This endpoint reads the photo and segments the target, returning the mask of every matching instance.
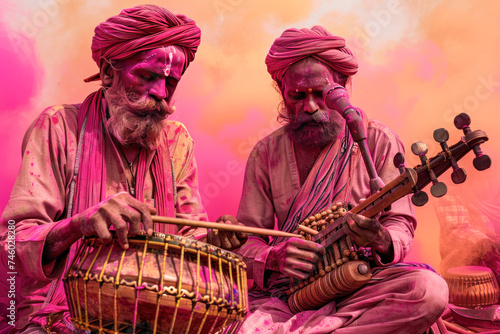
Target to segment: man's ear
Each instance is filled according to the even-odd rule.
[[[115,73],[115,71],[108,60],[101,58],[100,63],[100,78],[102,82],[103,87],[111,87]]]

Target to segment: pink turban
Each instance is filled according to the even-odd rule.
[[[282,78],[289,67],[296,62],[308,57],[313,57],[324,63],[340,73],[349,76],[356,74],[358,67],[357,61],[350,50],[346,47],[345,38],[334,36],[321,26],[315,26],[310,29],[304,28],[299,30],[294,28],[285,30],[281,36],[275,40],[265,60],[268,71],[281,88]]]
[[[99,67],[101,58],[116,60],[121,60],[129,58],[140,52],[165,46],[176,45],[183,48],[187,60],[183,71],[195,57],[195,53],[200,43],[201,32],[194,21],[183,15],[176,15],[164,8],[154,5],[142,5],[123,10],[120,14],[112,17],[95,27],[95,34],[92,41],[92,57]],[[99,74],[85,79],[86,82],[99,79]]]

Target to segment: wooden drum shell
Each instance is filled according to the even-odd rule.
[[[232,253],[204,243],[177,236],[157,234],[152,238],[148,238],[143,234],[129,239],[129,249],[123,250],[114,237],[112,244],[104,245],[95,237],[84,239],[63,279],[73,324],[76,328],[111,333],[216,333],[224,329],[228,332],[235,331],[246,316],[248,304],[247,295],[246,267],[240,257]]]
[[[499,286],[497,281],[491,270],[486,267],[472,266],[449,268],[443,276],[447,283],[449,288],[449,302],[454,305],[470,308],[490,306],[497,303],[499,296]]]

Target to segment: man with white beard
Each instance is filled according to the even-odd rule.
[[[120,245],[125,249],[129,248],[128,237],[137,235],[142,228],[150,237],[153,231],[199,238],[206,235],[206,230],[187,227],[180,230],[174,225],[154,226],[151,214],[195,220],[208,220],[198,190],[197,167],[193,152],[194,142],[180,122],[167,121],[167,117],[175,110],[172,97],[182,75],[194,57],[202,34],[193,20],[154,5],[144,5],[127,9],[97,26],[92,43],[92,56],[101,71],[84,81],[102,80],[102,87],[88,96],[83,103],[59,105],[47,108],[28,129],[24,139],[22,165],[0,224],[0,243],[4,246],[7,242],[9,222],[15,221],[16,235],[16,282],[21,295],[17,303],[17,314],[15,328],[11,328],[11,333],[72,333],[73,329],[69,319],[68,307],[61,280],[67,260],[74,256],[75,242],[83,236],[97,235],[105,244],[111,243],[113,229]],[[8,252],[2,252],[2,261],[7,264]],[[226,248],[237,247],[239,241],[233,237],[233,244]]]

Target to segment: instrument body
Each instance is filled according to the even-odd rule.
[[[306,238],[320,244],[326,248],[327,253],[337,253],[336,247],[340,250],[340,262],[336,255],[331,259],[327,257],[318,263],[318,271],[305,280],[301,281],[292,280],[291,287],[287,292],[289,296],[288,302],[291,309],[294,313],[312,309],[316,309],[330,302],[355,291],[367,283],[371,277],[370,268],[366,261],[370,253],[365,249],[360,248],[349,240],[342,227],[346,223],[344,215],[346,211],[333,218],[331,210],[335,211],[343,203],[338,203],[330,209],[317,214],[306,219],[301,224],[318,231],[312,234],[305,233]],[[397,200],[411,193],[418,195],[424,193],[420,191],[430,183],[436,184],[436,177],[441,175],[450,168],[455,168],[455,163],[469,152],[488,140],[486,133],[480,130],[470,131],[458,142],[432,158],[426,159],[426,163],[412,168],[402,168],[397,164],[401,174],[378,191],[350,210],[350,212],[369,217],[373,217],[388,207]],[[351,261],[355,261],[357,265],[344,266]],[[418,201],[413,202],[425,203],[420,196]],[[329,286],[329,291],[324,291]]]
[[[150,238],[143,233],[135,237],[129,238],[129,249],[120,248],[115,236],[109,245],[103,245],[97,237],[85,238],[78,249],[77,253],[63,279],[73,324],[77,328],[108,333],[213,333],[222,331],[235,332],[246,316],[248,303],[247,298],[247,289],[246,266],[238,255],[204,243],[178,236],[157,234]]]
[[[306,240],[310,240],[317,232],[333,226],[337,226],[333,231],[335,240],[331,240],[325,248],[326,253],[318,264],[318,272],[302,282],[291,278],[291,288],[287,291],[289,308],[295,313],[311,309],[316,309],[329,302],[356,290],[367,283],[371,279],[370,265],[364,261],[366,257],[358,253],[358,247],[350,238],[343,233],[341,224],[347,211],[343,203],[338,202],[329,209],[308,218],[302,222],[299,229],[301,234]]]

